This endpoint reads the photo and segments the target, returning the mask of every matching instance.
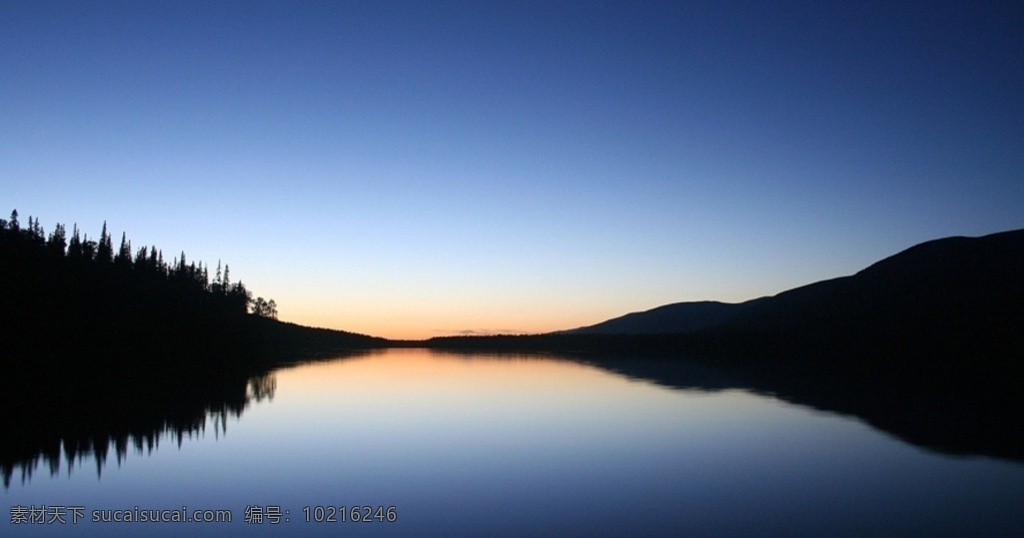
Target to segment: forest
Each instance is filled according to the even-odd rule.
[[[107,445],[113,440],[120,451],[129,444],[150,444],[167,430],[179,437],[196,431],[210,412],[239,414],[253,394],[253,382],[261,386],[271,369],[279,364],[384,345],[385,340],[345,332],[312,328],[276,321],[276,302],[256,297],[239,281],[232,281],[229,266],[218,264],[211,279],[207,264],[188,260],[184,252],[167,262],[161,250],[153,245],[134,248],[124,233],[116,250],[105,223],[96,241],[73,226],[69,235],[65,226],[58,223],[48,235],[38,220],[30,216],[23,226],[16,210],[0,224],[0,400],[6,437],[0,448],[0,474],[8,485],[16,467],[29,474],[40,456],[53,470],[62,449],[70,460],[94,454],[100,467]]]
[[[277,321],[276,301],[254,296],[241,281],[232,281],[229,265],[218,262],[211,278],[209,265],[189,260],[183,251],[168,262],[162,250],[155,246],[134,247],[124,232],[116,249],[105,222],[96,241],[73,225],[69,235],[66,225],[57,224],[48,235],[37,218],[31,217],[23,225],[15,209],[8,219],[0,219],[0,345],[8,371],[52,378],[106,372],[120,378],[146,372],[147,377],[161,371],[179,376],[186,372],[239,367],[247,370],[257,362],[267,367],[287,357],[382,346],[385,340],[341,331],[305,327]]]
[[[142,246],[135,250],[124,233],[116,250],[105,222],[97,241],[90,238],[74,226],[69,236],[66,226],[59,224],[47,235],[39,221],[31,216],[23,226],[15,209],[8,219],[0,219],[0,282],[2,290],[3,349],[15,355],[36,357],[71,351],[80,355],[165,354],[234,354],[245,349],[249,315],[276,318],[276,302],[253,296],[240,281],[231,282],[229,266],[219,264],[211,280],[208,265],[187,260],[184,251],[169,262],[156,246]]]

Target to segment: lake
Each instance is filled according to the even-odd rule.
[[[586,363],[553,356],[456,354],[420,349],[392,349],[278,369],[258,381],[254,396],[240,412],[211,414],[199,427],[158,435],[152,448],[138,438],[122,447],[59,455],[58,463],[17,468],[4,491],[4,536],[148,535],[239,536],[566,536],[949,535],[1024,536],[1024,463],[1005,459],[946,454],[909,444],[854,417],[816,410],[734,385],[725,374],[695,367],[687,387],[671,387],[619,373],[596,360]],[[195,517],[231,518],[232,522],[145,522],[91,521],[140,517]],[[32,523],[30,518],[60,516],[67,522]]]

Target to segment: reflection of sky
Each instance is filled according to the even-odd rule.
[[[293,522],[278,531],[338,535],[340,529],[295,522],[303,505],[396,504],[400,522],[389,527],[344,529],[388,535],[549,534],[599,535],[705,533],[744,534],[768,532],[855,536],[897,530],[920,534],[971,532],[993,524],[1020,530],[1024,523],[1019,513],[1024,467],[985,459],[951,458],[928,453],[887,437],[854,420],[813,411],[739,391],[699,392],[672,390],[569,362],[451,356],[420,350],[395,350],[372,356],[279,370],[274,401],[250,407],[239,421],[229,420],[227,435],[214,443],[212,432],[179,448],[165,442],[151,458],[132,454],[119,468],[109,464],[98,482],[90,467],[51,479],[40,473],[26,486],[15,485],[3,494],[4,504],[56,502],[102,508],[130,506],[233,508],[238,519],[245,504],[276,504],[292,510]],[[273,529],[236,525],[227,528],[241,536],[270,534]],[[193,533],[219,535],[226,530],[200,524]],[[155,531],[175,533],[172,525]]]
[[[743,300],[850,273],[917,242],[950,235],[979,235],[1023,226],[1024,80],[1019,11],[1014,2],[979,7],[970,2],[626,2],[345,2],[87,3],[35,0],[0,4],[0,179],[4,219],[12,208],[40,217],[48,232],[58,222],[77,224],[94,238],[106,219],[116,239],[124,229],[137,247],[156,243],[168,259],[185,250],[193,260],[224,261],[259,295],[276,298],[282,319],[391,337],[419,338],[466,330],[550,331],[578,326],[679,300]]]

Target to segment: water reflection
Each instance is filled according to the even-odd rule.
[[[903,390],[894,395],[889,387],[866,386],[863,379],[849,378],[839,385],[820,379],[756,375],[749,371],[726,371],[681,360],[603,357],[571,357],[545,353],[444,353],[415,350],[370,350],[327,358],[297,360],[280,367],[287,369],[305,365],[309,371],[347,359],[389,356],[390,361],[373,363],[373,383],[361,378],[359,387],[345,387],[346,381],[326,377],[302,381],[311,388],[329,382],[328,392],[339,389],[362,394],[371,402],[396,391],[407,395],[423,387],[442,393],[456,391],[476,397],[494,397],[493,391],[512,393],[507,386],[491,387],[474,378],[475,387],[448,387],[458,376],[438,364],[456,360],[462,369],[478,367],[481,362],[532,363],[531,375],[558,363],[580,363],[633,379],[648,381],[677,390],[710,392],[739,389],[825,410],[853,415],[891,434],[929,449],[967,455],[990,453],[977,445],[988,438],[975,431],[996,414],[975,404],[950,412],[948,397]],[[181,443],[212,431],[214,440],[226,433],[228,418],[239,418],[250,403],[273,399],[276,386],[275,373],[263,372],[247,375],[191,377],[187,387],[128,387],[104,381],[94,389],[80,378],[72,384],[52,382],[5,392],[5,409],[10,409],[9,432],[0,448],[0,471],[6,488],[17,474],[23,483],[42,467],[55,476],[63,465],[69,473],[92,458],[99,477],[111,451],[118,466],[130,452],[149,454],[163,442]],[[994,429],[1007,433],[1006,448],[995,454],[1020,460],[1019,444],[1011,441],[1019,424]],[[566,378],[549,378],[564,392],[579,382],[578,372]],[[510,382],[516,369],[501,368],[503,381]],[[418,357],[410,362],[396,357]],[[410,379],[415,386],[401,388]],[[921,412],[930,405],[932,413]]]
[[[1024,462],[1024,423],[1019,418],[1019,410],[1024,403],[1019,390],[1008,390],[999,386],[1004,380],[980,380],[967,375],[952,379],[933,376],[930,372],[881,371],[876,367],[838,370],[827,368],[772,367],[761,364],[731,366],[721,370],[676,359],[631,357],[586,357],[580,361],[633,378],[647,380],[670,388],[692,390],[718,390],[732,388],[781,399],[791,403],[855,417],[888,434],[928,450],[960,456],[991,456]],[[822,364],[828,365],[828,357],[822,357]]]
[[[251,498],[273,498],[287,507],[334,499],[400,506],[401,524],[366,534],[519,536],[534,535],[830,535],[955,534],[981,528],[997,536],[1022,528],[1022,517],[1012,515],[1024,483],[1021,466],[981,458],[967,462],[925,453],[868,427],[862,421],[800,407],[741,388],[743,381],[702,367],[659,368],[657,361],[580,362],[554,355],[458,355],[417,350],[395,350],[375,357],[279,371],[279,397],[262,418],[287,434],[275,449],[302,456],[266,464],[269,454],[253,455],[249,467],[274,467],[272,483],[244,482]],[[667,390],[660,385],[688,388]]]
[[[210,428],[215,438],[226,433],[229,416],[238,418],[250,404],[273,399],[276,383],[274,373],[264,373],[250,378],[222,382],[198,392],[183,390],[170,398],[139,399],[135,390],[131,390],[131,396],[112,393],[110,386],[93,401],[80,399],[68,400],[66,394],[46,394],[54,386],[40,387],[32,396],[31,403],[24,400],[15,404],[10,433],[5,438],[0,455],[0,468],[5,488],[10,486],[14,475],[18,473],[23,484],[41,467],[47,469],[52,477],[61,472],[62,462],[68,475],[92,458],[97,477],[101,476],[111,450],[119,467],[132,449],[138,454],[150,454],[164,441],[172,441],[180,447],[185,440],[202,436]],[[38,413],[40,402],[45,402],[51,414]]]
[[[1024,529],[1024,517],[1019,512],[1024,476],[1022,465],[985,458],[955,459],[925,452],[878,432],[858,420],[793,405],[742,388],[744,380],[705,368],[609,358],[584,364],[564,356],[447,354],[413,348],[285,367],[255,383],[230,384],[231,402],[247,401],[231,418],[230,435],[217,437],[226,425],[207,418],[206,428],[215,431],[172,450],[154,450],[97,480],[89,473],[12,485],[7,491],[8,504],[75,503],[91,509],[132,508],[226,508],[236,515],[232,525],[190,527],[189,534],[249,536],[272,531],[242,522],[245,506],[256,504],[290,510],[292,520],[279,533],[310,535],[501,536],[544,535],[825,535],[962,534],[1012,535]],[[399,520],[386,526],[319,525],[302,521],[303,506],[396,505]],[[183,530],[172,526],[81,526],[66,532],[177,535]],[[250,405],[255,401],[273,396],[270,405]]]
[[[194,371],[172,378],[161,374],[149,376],[134,373],[129,379],[95,372],[78,372],[73,376],[61,376],[58,371],[42,379],[11,377],[0,395],[0,408],[5,409],[5,435],[0,447],[0,472],[6,489],[17,476],[23,484],[43,468],[52,476],[62,473],[69,475],[92,460],[97,478],[101,477],[111,451],[118,467],[131,452],[150,455],[163,443],[172,442],[180,448],[185,441],[203,437],[210,431],[214,440],[226,435],[229,418],[238,419],[251,404],[273,399],[276,388],[276,374],[259,367],[251,369]],[[336,355],[333,360],[362,353]]]

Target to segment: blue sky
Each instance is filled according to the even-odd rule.
[[[212,264],[223,259],[254,293],[277,300],[281,319],[390,337],[418,338],[469,331],[541,332],[578,326],[672,302],[708,299],[739,301],[850,273],[917,242],[950,235],[980,235],[1024,226],[1024,8],[1007,3],[651,2],[16,2],[0,3],[0,202],[40,218],[47,232],[57,223],[76,224],[95,237],[105,219],[114,233]]]

